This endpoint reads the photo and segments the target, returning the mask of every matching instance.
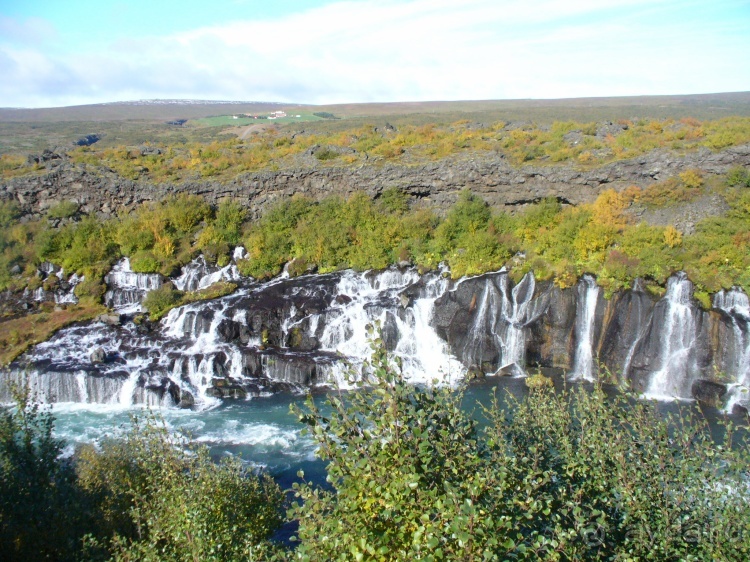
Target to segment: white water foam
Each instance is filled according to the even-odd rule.
[[[208,265],[203,256],[201,255],[182,268],[181,275],[172,281],[174,285],[178,290],[187,291],[194,291],[206,288],[220,281],[239,281],[241,277],[235,263],[230,263],[223,267],[214,266]],[[235,259],[243,259],[236,256],[243,256],[244,248],[238,247],[234,253]]]
[[[387,331],[389,322],[397,329],[398,337],[395,353],[402,358],[403,372],[406,379],[414,383],[429,383],[436,380],[446,384],[452,384],[465,374],[465,369],[456,358],[449,354],[445,342],[439,339],[430,324],[434,302],[447,289],[449,282],[440,275],[428,281],[417,298],[413,299],[410,306],[404,306],[400,293],[421,279],[419,275],[413,268],[404,271],[393,268],[376,274],[369,272],[360,274],[350,271],[344,273],[336,289],[336,296],[347,297],[325,314],[325,325],[320,341],[322,349],[331,352],[337,352],[345,356],[356,371],[372,353],[366,327],[377,322]],[[339,362],[323,367],[332,382],[343,388],[351,386],[348,377],[352,367]],[[310,326],[317,329],[318,319],[311,319]]]

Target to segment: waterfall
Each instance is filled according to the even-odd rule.
[[[30,298],[37,302],[53,301],[57,304],[76,304],[78,300],[74,292],[76,285],[83,281],[85,278],[74,273],[66,280],[64,270],[49,262],[43,262],[37,269],[37,277],[43,280],[43,286],[39,287],[32,292],[28,288],[24,289],[23,298]],[[45,290],[44,286],[48,286],[49,290]]]
[[[639,313],[635,324],[637,325],[644,326],[638,331],[629,348],[623,364],[621,376],[623,380],[627,380],[629,375],[630,369],[634,354],[639,343],[642,339],[649,324],[645,322],[640,313],[641,311],[639,307],[638,312]],[[644,293],[644,284],[642,278],[635,278],[632,289],[633,293]]]
[[[408,381],[428,383],[435,379],[451,384],[464,374],[465,368],[448,352],[447,344],[436,335],[430,323],[434,301],[447,290],[449,282],[440,275],[433,274],[410,305],[404,308],[401,293],[421,279],[414,269],[403,271],[391,268],[377,274],[345,272],[336,288],[334,303],[330,309],[308,324],[316,329],[322,319],[324,326],[320,340],[322,350],[344,355],[355,368],[370,356],[371,350],[365,326],[378,322],[386,333],[390,329],[395,330],[397,339],[394,352],[402,358],[403,372]],[[349,367],[339,362],[325,366],[324,370],[329,378],[341,386],[349,385],[346,379]]]
[[[666,308],[663,315],[663,325],[659,326],[660,348],[659,368],[651,376],[646,392],[647,397],[660,399],[689,398],[692,379],[698,373],[695,358],[695,347],[697,336],[697,330],[694,307],[691,302],[693,288],[685,273],[679,272],[668,279],[666,296],[661,301]],[[655,311],[654,318],[658,317]]]
[[[402,358],[403,372],[408,380],[424,382],[435,380],[452,384],[465,374],[465,367],[450,353],[447,343],[439,338],[431,323],[435,301],[448,289],[449,281],[441,276],[435,276],[425,284],[424,291],[413,301],[412,306],[405,309],[403,320],[396,316],[400,338],[394,354]]]
[[[105,293],[105,305],[121,313],[134,313],[142,311],[141,303],[147,292],[157,289],[162,285],[162,276],[158,274],[150,274],[136,273],[132,271],[129,258],[125,257],[118,262],[104,278],[109,290]]]
[[[546,310],[548,302],[547,294],[535,300],[536,282],[533,272],[528,272],[508,295],[508,287],[509,281],[507,273],[502,277],[500,286],[502,295],[501,319],[504,324],[504,337],[501,337],[502,356],[501,369],[506,369],[510,366],[515,366],[522,371],[525,366],[526,343],[527,327],[541,316]]]
[[[223,267],[214,266],[207,264],[204,257],[201,255],[182,268],[181,275],[173,281],[174,285],[178,290],[189,291],[194,291],[206,288],[217,282],[224,281],[237,281],[241,279],[239,272],[235,263],[230,263]],[[233,254],[235,259],[241,259],[244,254],[244,248],[238,246]]]
[[[526,340],[530,325],[544,313],[549,303],[549,293],[535,296],[536,282],[533,273],[528,273],[513,287],[507,272],[502,270],[496,273],[461,280],[451,292],[454,296],[449,299],[456,303],[464,311],[468,308],[468,323],[464,333],[451,332],[453,340],[460,342],[460,355],[467,366],[486,373],[513,375],[524,375],[526,355]],[[443,299],[442,307],[448,302]]]
[[[84,276],[79,276],[75,273],[68,278],[66,283],[68,288],[66,289],[59,289],[55,291],[54,299],[56,304],[78,304],[78,299],[74,292],[76,286],[84,280]],[[57,276],[61,281],[65,278],[61,269]]]
[[[390,269],[360,273],[349,271],[328,275],[312,275],[293,278],[281,276],[264,284],[247,281],[244,288],[220,299],[191,303],[171,310],[157,326],[140,325],[130,319],[114,327],[100,321],[66,328],[26,353],[11,373],[30,372],[48,401],[109,404],[123,406],[142,404],[157,406],[183,405],[207,408],[217,404],[222,396],[246,396],[333,382],[343,382],[350,365],[358,367],[372,354],[366,325],[380,322],[388,347],[401,357],[405,376],[412,381],[453,383],[464,375],[465,369],[430,325],[436,300],[453,284],[443,271],[420,276],[415,269]],[[158,276],[132,273],[128,259],[120,261],[107,276],[110,303],[117,304],[119,312],[136,308],[145,292],[158,287],[163,280]],[[182,287],[200,287],[209,278],[234,276],[232,268],[209,268],[201,258],[182,270]],[[13,377],[0,373],[0,388]]]
[[[119,404],[118,396],[125,382],[124,378],[93,377],[84,370],[74,372],[58,371],[50,371],[34,376],[28,376],[24,373],[16,371],[7,374],[5,383],[0,394],[0,402],[5,403],[14,402],[9,390],[11,384],[22,385],[27,382],[34,398],[44,403]]]
[[[545,293],[535,298],[536,282],[533,272],[528,272],[521,280],[509,293],[509,279],[506,273],[500,279],[501,299],[501,316],[498,326],[502,355],[500,366],[500,371],[511,374],[525,374],[526,354],[526,340],[528,327],[540,317],[547,309],[549,302],[549,295]]]
[[[577,340],[573,363],[573,369],[570,375],[570,380],[582,380],[591,381],[595,380],[593,348],[595,313],[600,289],[593,277],[589,275],[584,275],[577,285],[577,303],[575,325]]]
[[[220,376],[241,377],[243,372],[242,355],[230,344],[224,342],[219,333],[219,328],[223,321],[230,319],[227,313],[233,299],[219,299],[203,303],[199,302],[171,310],[163,321],[163,333],[175,341],[175,351],[180,354],[169,366],[168,362],[162,364],[170,373],[170,378],[202,404],[206,406],[218,405],[218,400],[207,393],[214,378]],[[176,343],[188,337],[187,341],[181,346]],[[230,318],[234,321],[240,319],[237,314]]]
[[[544,357],[545,345],[566,349],[573,317],[573,298],[551,300],[550,291],[539,291],[533,273],[527,273],[515,286],[505,271],[452,282],[444,270],[421,275],[413,268],[390,268],[380,271],[356,272],[351,270],[322,275],[280,276],[264,283],[240,278],[234,263],[219,269],[198,258],[181,271],[180,286],[193,289],[218,278],[241,281],[242,287],[231,295],[174,308],[158,323],[141,323],[125,315],[121,323],[90,322],[63,328],[47,341],[35,346],[0,374],[0,400],[7,401],[7,383],[27,372],[45,400],[130,406],[136,404],[207,408],[226,398],[241,398],[330,384],[359,384],[345,375],[357,371],[372,354],[367,326],[379,323],[386,348],[400,358],[406,379],[413,382],[454,384],[472,367],[488,373],[523,374],[528,344],[534,355]],[[614,343],[635,387],[649,396],[688,398],[708,352],[696,345],[702,317],[692,300],[692,286],[683,273],[669,278],[666,295],[655,306],[641,293],[637,298],[642,307],[621,314],[609,337],[615,337],[624,325],[630,332],[625,339]],[[750,308],[747,296],[737,289],[716,294],[714,305],[729,315],[725,357],[733,394],[741,402],[750,382]],[[577,287],[572,378],[595,379],[593,350],[597,341],[595,314],[600,290],[591,276],[583,276]],[[110,300],[120,312],[139,306],[141,297],[162,284],[161,276],[133,273],[128,260],[121,260],[107,276]],[[552,301],[565,309],[554,309],[532,330]],[[235,258],[242,259],[243,251],[235,250]]]
[[[713,302],[714,307],[721,310],[731,318],[734,340],[733,351],[729,365],[728,375],[733,379],[728,388],[728,395],[727,410],[731,412],[734,404],[750,402],[750,300],[741,288],[734,287],[729,290],[722,290],[715,294]]]
[[[502,311],[502,317],[506,318],[507,310],[505,293],[501,296],[498,291],[492,277],[486,277],[483,290],[479,300],[475,304],[476,308],[463,350],[463,356],[469,360],[471,366],[484,370],[490,356],[494,356],[494,350],[505,349],[501,335],[497,332],[498,314]],[[502,363],[493,360],[492,371],[496,370]],[[503,358],[507,357],[507,353],[503,351]],[[504,273],[503,282],[508,277]]]

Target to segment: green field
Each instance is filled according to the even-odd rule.
[[[188,125],[201,127],[232,126],[244,126],[254,124],[286,124],[317,121],[322,121],[322,118],[314,115],[310,112],[299,112],[289,111],[286,117],[271,119],[263,119],[241,118],[236,119],[231,115],[225,115],[198,119],[189,121]],[[267,115],[267,113],[260,113],[260,115]]]

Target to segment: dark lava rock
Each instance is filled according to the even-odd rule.
[[[97,347],[90,355],[90,359],[91,363],[103,363],[106,359],[106,353],[102,347]]]
[[[722,398],[726,395],[727,391],[726,385],[712,381],[703,379],[698,379],[693,384],[691,390],[693,397],[700,403],[708,406],[717,407],[720,405]]]
[[[96,134],[90,134],[80,138],[76,140],[74,144],[78,146],[91,146],[97,142],[101,139],[100,135]]]

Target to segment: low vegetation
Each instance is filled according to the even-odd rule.
[[[57,331],[62,328],[74,323],[92,319],[106,311],[103,305],[84,302],[55,310],[51,305],[43,306],[40,312],[6,320],[0,320],[0,365],[6,365],[32,346],[47,340]]]
[[[184,195],[144,205],[122,218],[107,220],[81,215],[71,204],[52,207],[55,216],[68,215],[66,220],[21,221],[18,207],[12,203],[0,203],[0,290],[51,289],[58,277],[39,278],[36,268],[45,260],[85,278],[74,291],[83,302],[100,303],[106,289],[103,278],[118,258],[129,255],[134,272],[174,275],[199,253],[218,266],[229,264],[233,247],[243,244],[249,255],[237,264],[242,274],[264,279],[277,275],[288,262],[291,276],[311,271],[327,272],[347,268],[361,270],[411,262],[422,270],[435,269],[442,261],[448,264],[454,277],[479,274],[508,266],[516,277],[532,270],[539,279],[552,279],[561,287],[571,287],[584,272],[594,273],[607,294],[630,286],[637,276],[658,287],[675,271],[686,270],[696,285],[696,296],[708,306],[708,294],[737,284],[750,291],[750,190],[747,170],[737,167],[722,178],[691,170],[645,189],[631,187],[622,191],[606,190],[591,204],[568,207],[553,199],[544,199],[514,214],[491,208],[479,197],[466,191],[442,217],[428,208],[411,209],[406,195],[396,189],[387,189],[374,201],[361,192],[346,199],[330,197],[317,201],[298,196],[279,202],[256,221],[248,221],[245,209],[234,200],[225,200],[214,209],[198,196]],[[730,212],[698,222],[693,233],[685,233],[672,226],[657,226],[634,222],[631,207],[667,207],[697,200],[709,194],[722,197]],[[186,296],[167,286],[147,303],[154,319],[193,298],[212,298],[212,292]],[[234,288],[219,286],[217,295]]]
[[[323,272],[349,267],[357,269],[380,268],[406,260],[423,269],[434,269],[441,262],[447,262],[454,278],[496,270],[505,265],[511,266],[513,275],[519,276],[532,269],[539,279],[553,279],[561,287],[572,286],[584,272],[593,272],[608,293],[630,286],[637,276],[662,286],[674,271],[687,270],[699,291],[711,292],[738,284],[750,290],[747,230],[750,226],[750,190],[712,183],[712,191],[723,194],[731,209],[727,215],[700,221],[694,234],[687,236],[672,226],[661,227],[635,223],[627,210],[634,204],[670,206],[705,194],[705,182],[697,171],[643,190],[634,187],[618,193],[612,190],[604,191],[593,204],[564,208],[556,199],[545,199],[516,214],[492,210],[479,198],[465,191],[442,219],[427,210],[410,211],[403,195],[393,189],[374,202],[359,194],[346,201],[332,197],[316,203],[297,197],[282,203],[248,227],[244,242],[250,257],[239,265],[242,272],[260,278],[277,275],[285,262],[296,259]]]
[[[53,437],[53,416],[34,403],[28,389],[16,389],[16,406],[0,411],[0,548],[5,560],[53,560],[174,561],[201,560],[212,561],[265,560],[276,548],[268,539],[282,521],[282,493],[277,484],[267,476],[249,473],[237,458],[214,463],[206,450],[173,435],[157,419],[134,420],[125,436],[102,443],[100,447],[84,446],[78,449],[73,460],[60,459],[63,443]]]
[[[171,283],[166,283],[157,289],[149,292],[143,301],[143,305],[149,313],[149,316],[152,321],[158,321],[172,309],[189,303],[214,299],[231,294],[238,288],[235,283],[221,281],[213,284],[203,289],[187,292],[176,290]]]
[[[481,153],[503,154],[515,165],[530,163],[537,165],[567,163],[588,167],[637,156],[655,149],[683,152],[704,147],[715,150],[750,142],[750,117],[734,117],[702,121],[687,117],[680,119],[622,119],[614,123],[555,121],[550,124],[492,122],[482,123],[461,120],[446,124],[402,125],[397,128],[360,124],[341,127],[328,131],[322,128],[309,131],[294,131],[284,128],[272,128],[258,132],[245,139],[224,136],[205,141],[145,142],[137,146],[99,144],[74,148],[69,153],[71,161],[92,167],[94,173],[103,166],[128,179],[158,182],[175,182],[206,177],[226,182],[244,173],[316,165],[344,166],[390,162],[413,165],[453,156]],[[40,165],[14,155],[2,155],[0,159],[0,171],[4,177],[11,177],[44,169]]]

